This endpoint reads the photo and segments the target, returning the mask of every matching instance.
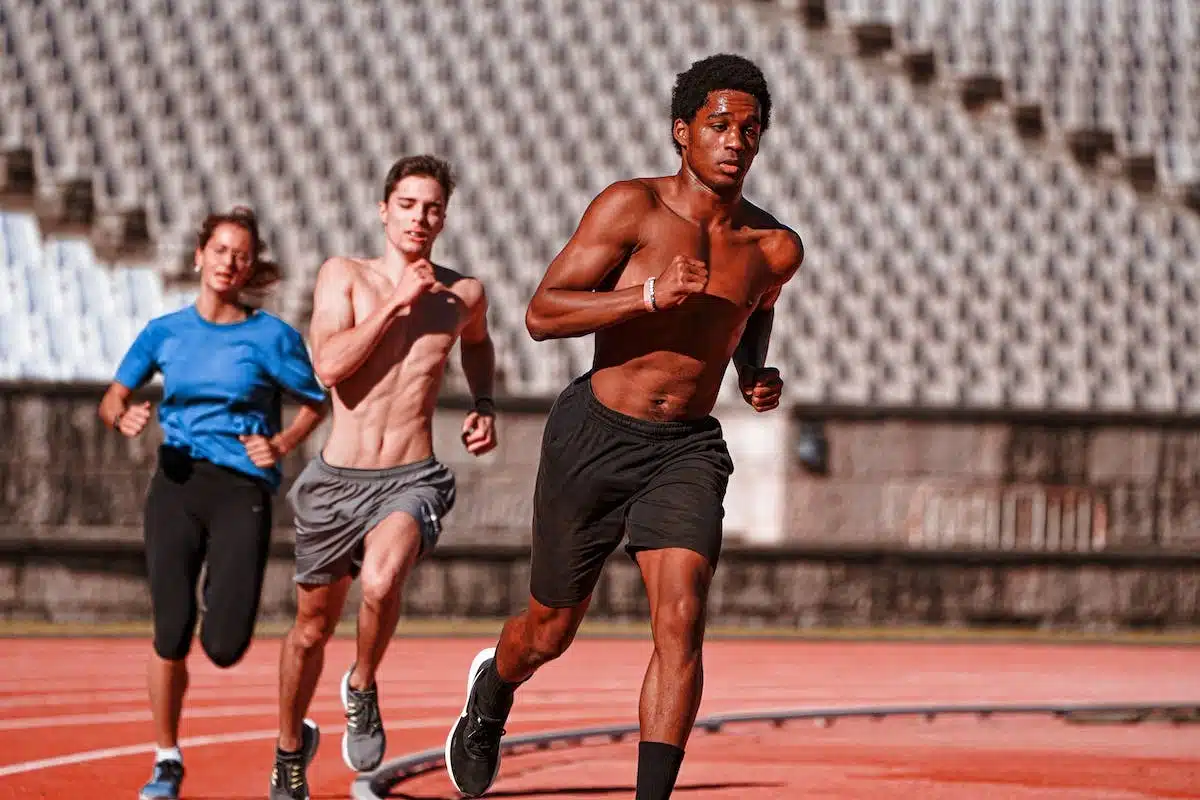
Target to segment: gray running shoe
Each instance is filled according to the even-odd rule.
[[[360,772],[368,772],[375,769],[382,761],[386,746],[386,734],[384,730],[378,703],[377,686],[361,691],[353,689],[348,682],[355,666],[351,665],[343,677],[340,692],[347,722],[342,741],[343,760],[350,769]]]
[[[302,729],[302,746],[299,753],[283,755],[277,751],[270,783],[269,800],[310,800],[306,771],[318,748],[320,736],[318,725],[310,719],[304,719]]]

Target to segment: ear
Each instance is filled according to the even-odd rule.
[[[688,147],[690,139],[690,127],[683,119],[676,119],[673,124],[673,138],[680,146],[686,149]]]
[[[378,205],[378,211],[381,224],[386,224],[387,205],[387,201],[381,201]]]
[[[195,271],[200,272],[200,265],[202,262],[202,257],[203,249],[198,247],[194,250],[193,261],[193,267]]]

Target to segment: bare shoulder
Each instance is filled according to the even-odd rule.
[[[434,265],[435,279],[456,295],[469,307],[473,307],[482,302],[486,302],[486,291],[481,280],[472,276],[467,275],[456,269],[439,265]]]
[[[603,189],[592,201],[585,215],[594,224],[608,230],[617,230],[636,229],[647,214],[663,205],[655,178],[634,178],[614,182]]]
[[[803,243],[798,233],[780,221],[770,213],[752,203],[745,201],[742,209],[747,227],[752,230],[752,234],[757,241],[770,268],[784,276],[789,276],[802,264],[804,257]]]
[[[665,179],[661,178],[632,178],[614,182],[601,191],[594,202],[603,202],[604,206],[619,208],[626,210],[651,210],[660,204],[660,186]]]
[[[342,256],[333,256],[324,261],[318,271],[318,285],[324,285],[334,288],[345,288],[361,279],[364,271],[367,267],[363,260]]]

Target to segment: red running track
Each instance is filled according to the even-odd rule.
[[[1136,798],[1200,798],[1200,726],[1078,726],[1046,718],[1002,717],[980,722],[973,718],[842,720],[830,729],[799,722],[782,729],[737,725],[720,734],[695,734],[674,795],[682,800],[738,798],[901,798],[1007,800],[1132,800]],[[1200,648],[774,641],[712,640],[706,647],[706,695],[700,714],[877,703],[1197,703],[1200,699]],[[133,798],[149,772],[152,735],[143,681],[148,642],[138,639],[7,639],[0,647],[0,798]],[[275,736],[277,639],[260,639],[237,668],[220,672],[197,655],[192,661],[192,687],[184,710],[185,799],[236,800],[265,797]],[[641,639],[582,639],[522,689],[508,727],[512,734],[635,721],[638,690],[651,644]],[[379,684],[390,757],[441,745],[462,704],[466,670],[474,654],[491,639],[397,638],[389,651]],[[548,798],[632,798],[637,743],[629,742],[517,755],[507,758],[490,797]],[[341,710],[336,687],[353,651],[350,641],[334,640],[311,715],[322,725],[323,744],[310,773],[314,799],[347,798],[353,776],[340,759]],[[440,771],[405,782],[392,796],[430,799],[456,796]]]

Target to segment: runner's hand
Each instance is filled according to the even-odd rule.
[[[425,259],[420,259],[407,267],[402,275],[393,292],[392,299],[394,305],[399,309],[410,305],[437,283],[432,263]]]
[[[260,435],[240,435],[239,438],[252,462],[260,468],[270,468],[276,465],[282,454],[272,440]]]
[[[677,255],[670,264],[656,280],[654,287],[655,303],[660,310],[677,306],[693,295],[703,293],[707,284],[708,276],[708,268],[704,262],[687,256]]]
[[[739,373],[739,384],[744,399],[757,412],[764,412],[776,408],[780,402],[783,385],[779,370],[773,367],[745,367]]]
[[[489,408],[482,411],[475,410],[469,413],[464,421],[462,432],[462,441],[468,452],[475,456],[479,456],[495,448],[497,444],[494,415]]]
[[[117,430],[126,437],[133,438],[137,436],[144,430],[151,416],[151,405],[148,401],[129,407],[119,415],[116,426]]]

